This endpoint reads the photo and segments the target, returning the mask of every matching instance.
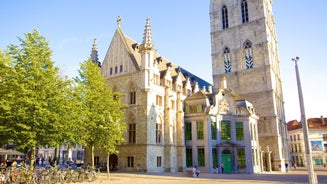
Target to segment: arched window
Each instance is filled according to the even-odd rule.
[[[229,48],[225,48],[224,53],[224,63],[225,73],[227,73],[231,72],[231,65],[230,52]]]
[[[136,104],[136,90],[134,85],[131,85],[130,88],[130,104]]]
[[[161,143],[162,131],[162,125],[160,117],[158,121],[156,124],[156,143]]]
[[[227,7],[224,5],[222,9],[222,19],[223,29],[225,29],[229,27],[228,20],[228,14]]]
[[[250,41],[246,41],[244,45],[245,53],[246,67],[247,69],[254,68],[253,58],[252,49],[252,43]]]
[[[132,144],[136,143],[136,127],[135,118],[133,114],[130,114],[129,118],[128,121],[129,119],[128,130],[128,141],[131,145]]]
[[[241,6],[242,14],[242,23],[246,23],[249,22],[248,9],[248,5],[246,0],[242,0]]]

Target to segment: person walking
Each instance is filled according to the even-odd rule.
[[[219,165],[217,163],[215,170],[216,168],[216,174],[219,174]]]
[[[222,161],[220,165],[221,169],[221,173],[223,174],[224,172],[224,163]]]

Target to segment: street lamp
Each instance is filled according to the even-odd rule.
[[[293,61],[295,62],[295,67],[297,83],[298,88],[299,102],[301,114],[302,129],[303,131],[305,147],[306,157],[308,171],[309,181],[310,184],[316,184],[318,183],[316,175],[314,174],[314,170],[312,162],[312,155],[311,151],[309,135],[308,130],[307,122],[306,120],[304,106],[302,89],[300,79],[298,67],[297,62],[299,59],[298,55],[297,57],[293,57],[292,60]]]

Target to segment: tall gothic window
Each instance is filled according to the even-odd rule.
[[[230,52],[229,48],[225,48],[224,53],[224,63],[225,73],[227,73],[231,72],[231,65]]]
[[[245,55],[246,65],[246,69],[254,68],[253,56],[252,49],[252,43],[249,41],[247,41],[244,46],[245,50]]]
[[[223,29],[227,29],[229,27],[228,22],[228,14],[227,7],[224,5],[222,9],[222,19]]]
[[[159,119],[159,122],[156,123],[156,143],[161,143],[162,131],[162,125]]]
[[[136,125],[137,124],[131,123],[133,124],[129,124],[129,143],[135,143],[136,141],[135,142],[136,138],[136,127],[135,129]]]
[[[128,133],[128,141],[131,145],[132,144],[136,143],[136,130],[135,117],[131,114],[129,118]]]
[[[242,23],[246,23],[249,22],[248,9],[248,5],[246,0],[242,0],[241,8],[242,10]]]
[[[130,104],[136,104],[136,91],[134,86],[132,85],[130,88]]]

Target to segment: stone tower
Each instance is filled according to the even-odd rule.
[[[211,46],[213,82],[216,89],[221,87],[221,78],[225,76],[231,89],[243,98],[252,102],[259,117],[258,125],[260,146],[263,153],[263,170],[278,170],[280,165],[282,171],[285,171],[285,163],[289,162],[285,115],[283,103],[282,83],[280,73],[280,65],[277,47],[277,39],[272,8],[272,0],[210,0],[210,7]]]

